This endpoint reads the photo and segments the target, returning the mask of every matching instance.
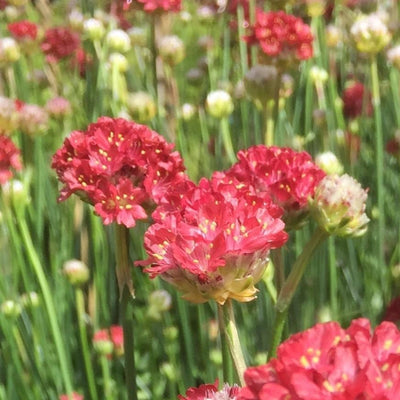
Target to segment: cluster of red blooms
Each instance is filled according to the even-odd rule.
[[[353,321],[348,329],[343,330],[337,322],[318,324],[303,332],[294,335],[279,346],[277,358],[262,366],[248,368],[245,373],[246,387],[241,390],[236,400],[274,400],[289,399],[294,400],[315,399],[338,400],[357,399],[391,400],[399,398],[400,388],[400,332],[392,322],[382,322],[372,334],[369,321],[365,319],[358,319]]]
[[[8,24],[7,27],[9,31],[13,36],[15,38],[19,40],[24,39],[28,39],[35,40],[37,36],[38,30],[37,25],[27,20],[23,20],[21,21],[20,21]]]
[[[373,107],[370,93],[366,93],[366,89],[361,82],[354,82],[345,89],[342,94],[343,106],[343,112],[346,118],[356,118],[364,113],[365,115],[370,116],[373,111]]]
[[[282,210],[267,197],[258,197],[250,187],[228,178],[222,173],[217,173],[209,180],[203,178],[197,186],[190,183],[183,185],[180,198],[180,204],[160,206],[153,214],[154,222],[145,234],[145,245],[149,258],[137,265],[152,265],[145,270],[153,278],[159,275],[165,280],[176,286],[183,294],[184,299],[197,303],[204,302],[213,299],[222,305],[229,297],[241,301],[249,301],[254,299],[256,291],[253,284],[258,282],[265,270],[267,257],[270,249],[281,247],[286,241],[288,236],[284,230],[284,224],[280,218]],[[179,201],[169,199],[171,204]]]
[[[305,60],[313,56],[313,45],[312,47],[313,37],[310,27],[301,20],[293,15],[287,14],[283,11],[272,12],[267,12],[257,9],[256,14],[256,20],[254,25],[250,27],[251,34],[244,39],[250,44],[258,44],[266,55],[277,59],[280,61],[290,62],[296,60]]]
[[[94,205],[95,212],[102,217],[104,223],[108,224],[114,221],[129,228],[134,226],[137,219],[146,219],[154,206],[161,201],[167,189],[174,186],[185,178],[183,162],[178,152],[172,152],[173,145],[166,142],[164,138],[146,126],[120,118],[100,117],[96,123],[91,123],[86,131],[73,131],[53,157],[52,166],[56,171],[60,181],[65,185],[62,190],[59,201],[63,201],[75,192],[83,199]]]
[[[162,11],[179,12],[181,9],[181,0],[129,0],[125,0],[125,4],[129,7],[132,2],[134,6],[142,8],[145,11],[150,13],[155,12]]]
[[[22,164],[20,158],[20,151],[15,145],[10,138],[4,135],[0,135],[0,184],[6,183],[13,175],[12,169],[18,170],[22,169]]]
[[[109,329],[105,329],[99,330],[94,333],[93,340],[94,345],[104,349],[107,356],[111,356],[112,352],[117,355],[122,355],[124,352],[124,341],[123,330],[122,326],[116,325],[112,325]],[[104,344],[106,346],[101,346]]]
[[[42,51],[46,56],[46,60],[49,62],[57,62],[67,57],[74,55],[79,48],[80,44],[80,40],[79,35],[71,31],[67,28],[61,27],[54,27],[46,30],[41,46]]]
[[[239,387],[235,385],[231,387],[229,385],[225,384],[221,390],[218,389],[218,380],[213,384],[203,384],[196,388],[192,387],[187,390],[185,396],[178,395],[178,400],[231,400],[235,400],[239,392]]]
[[[66,394],[64,394],[59,396],[59,400],[84,400],[84,396],[76,392],[73,392],[71,397]]]
[[[314,195],[315,188],[324,177],[325,173],[313,163],[310,155],[305,152],[297,152],[289,148],[282,148],[274,146],[268,147],[261,145],[255,145],[246,150],[240,150],[237,156],[239,161],[230,168],[226,173],[227,176],[234,178],[244,183],[250,184],[258,194],[263,194],[271,197],[276,204],[283,208],[284,212],[284,219],[288,229],[296,228],[302,221],[308,210],[308,199]]]

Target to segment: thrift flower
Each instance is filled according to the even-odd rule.
[[[183,41],[179,37],[175,35],[168,35],[170,36],[165,36],[161,38],[158,47],[159,53],[161,58],[169,65],[174,66],[180,63],[184,59],[185,55],[185,49]]]
[[[66,394],[60,395],[59,400],[84,400],[84,396],[78,393],[74,392],[73,392],[71,397]]]
[[[4,184],[13,177],[13,170],[17,171],[22,169],[22,163],[20,157],[20,151],[15,145],[9,137],[0,134],[0,185]]]
[[[143,10],[149,13],[158,12],[165,12],[169,11],[174,12],[179,12],[181,9],[181,0],[137,0],[133,2],[128,0],[127,3],[128,6],[133,3],[135,7],[141,8]]]
[[[360,82],[353,82],[347,86],[343,92],[342,96],[343,104],[343,112],[345,117],[350,118],[355,118],[362,115],[363,111],[367,116],[371,115],[373,111],[373,107],[370,93],[365,91],[367,90],[364,85]]]
[[[75,33],[70,31],[68,28],[60,27],[54,27],[46,30],[41,46],[42,51],[46,56],[46,60],[49,62],[57,62],[69,56],[73,55],[76,50],[78,49],[80,42],[79,36]]]
[[[207,95],[206,104],[207,110],[210,115],[216,118],[223,118],[229,116],[233,111],[234,107],[232,99],[229,93],[223,90],[216,90],[211,92]]]
[[[192,387],[187,390],[185,396],[178,395],[178,400],[236,400],[240,389],[237,385],[230,386],[229,384],[225,384],[221,390],[218,389],[218,380],[213,384],[203,384],[196,388]]]
[[[20,21],[8,24],[7,27],[9,31],[13,36],[15,39],[20,40],[29,40],[34,41],[37,37],[38,29],[37,25],[27,20],[24,20]]]

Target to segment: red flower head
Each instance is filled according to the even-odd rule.
[[[71,59],[71,66],[73,69],[77,69],[81,78],[83,78],[86,76],[86,72],[88,68],[92,62],[92,59],[90,55],[86,53],[82,47],[78,47],[80,48],[77,48],[73,55]]]
[[[14,38],[18,40],[28,39],[29,40],[35,40],[37,36],[37,32],[38,30],[37,25],[27,20],[22,20],[24,21],[20,21],[8,24],[7,28]]]
[[[115,221],[128,227],[133,227],[138,219],[146,219],[149,213],[162,199],[168,188],[174,186],[186,178],[183,172],[184,168],[182,160],[177,152],[172,152],[173,145],[167,143],[163,137],[143,125],[120,118],[100,117],[96,123],[90,124],[86,131],[73,131],[53,157],[52,167],[55,169],[60,180],[64,185],[59,200],[63,201],[74,193],[94,205],[95,212],[102,217],[104,223],[108,224]]]
[[[1,185],[5,183],[12,178],[13,174],[12,169],[18,170],[22,170],[22,164],[20,158],[20,152],[18,148],[14,144],[9,137],[4,135],[0,135],[0,183]]]
[[[126,0],[127,7],[132,4],[133,6],[141,9],[149,13],[158,12],[164,12],[168,11],[173,12],[179,12],[181,9],[181,0]]]
[[[110,358],[113,352],[118,356],[123,355],[124,351],[124,341],[123,330],[122,326],[114,325],[107,329],[102,329],[95,332],[93,337],[93,341],[96,351]]]
[[[44,38],[41,45],[41,49],[46,56],[46,60],[49,62],[57,62],[62,59],[72,55],[78,49],[80,42],[79,36],[76,33],[72,32],[67,28],[59,27],[54,27],[46,30]]]
[[[71,397],[66,394],[64,394],[59,396],[59,400],[84,400],[84,396],[79,394],[80,393],[73,392]]]
[[[250,27],[252,33],[244,39],[250,44],[258,44],[270,62],[276,63],[284,68],[296,61],[305,60],[313,56],[313,46],[312,48],[313,37],[310,27],[301,20],[293,15],[287,14],[283,11],[272,12],[266,12],[256,9],[256,20],[254,25]]]
[[[343,112],[346,118],[355,118],[362,115],[363,113],[369,117],[373,111],[373,107],[370,93],[366,93],[366,88],[361,82],[355,82],[350,85],[344,90],[342,95],[343,105]]]
[[[359,319],[352,322],[351,326],[346,330],[342,329],[337,323],[331,322],[317,325],[305,331],[294,335],[279,346],[277,358],[272,360],[268,364],[257,367],[248,368],[245,373],[246,386],[239,392],[238,400],[319,399],[333,400],[362,399],[372,399],[387,400],[397,398],[400,388],[400,355],[398,351],[400,340],[400,333],[393,323],[385,322],[378,326],[372,335],[369,322],[365,319]]]
[[[214,384],[203,384],[196,388],[192,387],[187,390],[185,396],[178,395],[178,400],[232,400],[236,400],[236,397],[239,392],[239,388],[237,385],[233,385],[232,387],[227,384],[226,383],[220,391],[218,388],[218,380],[216,380]]]
[[[145,248],[150,258],[137,264],[151,266],[144,270],[153,278],[159,275],[183,292],[183,298],[191,302],[202,303],[212,299],[223,305],[229,297],[242,302],[253,300],[257,291],[254,286],[261,278],[266,266],[270,249],[280,247],[286,242],[288,235],[283,231],[284,225],[280,218],[282,211],[268,198],[261,198],[252,193],[251,189],[236,181],[225,179],[223,174],[215,175],[210,181],[202,179],[198,186],[187,184],[181,186],[180,195],[175,196],[175,209],[167,204],[159,207],[153,214],[154,224],[150,226],[145,235]]]
[[[226,174],[239,180],[252,185],[257,193],[261,194],[263,193],[271,197],[273,201],[284,209],[284,220],[288,229],[294,229],[300,226],[308,214],[308,199],[314,195],[315,188],[325,175],[323,171],[313,163],[310,155],[305,152],[297,152],[289,148],[282,148],[273,146],[269,147],[262,145],[255,145],[246,150],[239,151],[237,156],[239,161],[230,168]]]

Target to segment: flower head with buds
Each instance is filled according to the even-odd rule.
[[[367,195],[367,191],[361,187],[360,183],[350,176],[346,174],[341,176],[337,175],[328,175],[320,182],[316,189],[314,199],[310,201],[311,213],[321,228],[330,234],[340,236],[361,236],[366,232],[369,219],[365,213]]]

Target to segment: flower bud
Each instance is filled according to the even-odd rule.
[[[194,86],[200,86],[203,81],[205,75],[203,70],[199,68],[191,68],[186,74],[186,79],[188,83]]]
[[[338,174],[338,175],[342,174],[343,170],[343,166],[338,159],[335,154],[329,151],[327,152],[321,153],[316,156],[315,161],[316,165],[319,167],[329,175],[330,174]]]
[[[86,264],[78,260],[73,259],[64,263],[63,268],[63,273],[67,278],[71,284],[75,286],[79,286],[85,284],[89,280],[90,272]]]
[[[93,41],[99,40],[103,37],[105,33],[105,29],[103,24],[101,21],[94,18],[89,18],[91,19],[86,20],[83,25],[83,29],[88,38]]]
[[[114,68],[120,73],[125,73],[128,69],[128,61],[126,57],[122,54],[114,52],[110,55],[108,60],[111,67],[113,70]]]
[[[321,228],[330,234],[340,236],[361,236],[366,232],[369,219],[365,213],[367,193],[356,180],[347,174],[340,176],[336,175],[327,175],[318,185],[315,192],[314,199],[310,201],[311,214]]]
[[[5,15],[8,22],[10,22],[17,21],[21,14],[21,12],[18,8],[14,6],[9,5],[5,7],[4,11],[3,11]]]
[[[104,329],[97,331],[94,333],[93,340],[93,345],[96,352],[101,355],[106,356],[111,356],[113,352],[114,348],[114,345],[110,337],[108,330]]]
[[[328,75],[327,71],[317,66],[312,66],[314,67],[311,67],[309,72],[311,80],[312,80],[314,84],[320,84],[325,83],[328,79]]]
[[[216,118],[224,118],[230,115],[233,111],[234,107],[231,96],[225,91],[221,90],[217,90],[209,93],[206,100],[206,105],[208,113],[212,116]]]
[[[309,17],[317,17],[323,15],[325,11],[326,5],[326,1],[324,0],[306,0],[307,9],[307,13]]]
[[[68,16],[68,18],[69,24],[74,31],[78,31],[79,32],[83,30],[84,21],[84,17],[81,11],[77,9],[73,9]]]
[[[371,14],[369,15],[363,15],[355,21],[351,28],[351,34],[358,50],[363,53],[371,54],[375,54],[382,50],[389,42],[391,38],[391,35],[387,27],[376,14]]]
[[[179,37],[174,35],[165,36],[160,40],[158,48],[160,56],[168,65],[174,66],[180,63],[184,59],[185,55],[185,49],[183,41]]]
[[[16,61],[20,58],[21,52],[20,54],[20,49],[18,44],[13,38],[7,37],[5,37],[0,39],[0,65],[7,65],[12,63]]]
[[[399,70],[400,70],[400,45],[397,45],[397,46],[390,48],[387,52],[387,58],[390,63],[391,64],[396,68]]]
[[[156,104],[152,97],[148,93],[141,91],[137,92],[128,94],[127,103],[128,112],[136,122],[143,123],[143,124],[149,121],[154,118],[157,112]]]
[[[131,27],[127,32],[130,38],[132,46],[136,46],[143,47],[146,45],[147,41],[147,36],[146,31],[144,28],[140,27]]]
[[[19,303],[12,300],[5,300],[1,305],[1,311],[5,317],[13,318],[18,317],[21,313],[22,312],[22,308],[20,304]]]
[[[271,65],[256,65],[246,72],[244,79],[245,89],[249,95],[254,101],[259,102],[259,106],[264,106],[269,101],[275,99],[276,87],[278,83],[278,71],[276,67]]]
[[[334,48],[338,46],[342,41],[342,33],[340,29],[334,25],[330,24],[326,27],[325,34],[327,47]]]
[[[1,187],[2,194],[5,205],[13,205],[17,209],[22,209],[30,203],[30,198],[27,185],[23,185],[25,184],[19,180],[14,179],[4,183]]]
[[[188,121],[193,118],[196,113],[196,107],[193,105],[188,103],[184,103],[182,106],[181,113],[182,118],[186,121]]]
[[[35,308],[40,304],[40,300],[38,295],[36,292],[32,291],[32,292],[25,293],[21,295],[20,299],[21,303],[24,308]]]
[[[151,319],[160,320],[163,312],[169,310],[172,302],[170,294],[164,290],[156,290],[150,294],[149,300],[148,315]]]
[[[165,338],[168,342],[173,342],[178,338],[179,332],[176,326],[171,325],[163,329],[163,334]]]
[[[125,53],[131,49],[131,44],[130,39],[127,33],[124,31],[120,29],[115,29],[108,32],[106,38],[107,45],[109,46],[110,50],[121,53]]]
[[[168,380],[173,382],[177,380],[177,373],[175,368],[173,364],[166,362],[165,362],[161,364],[160,370],[162,374],[166,376]]]

